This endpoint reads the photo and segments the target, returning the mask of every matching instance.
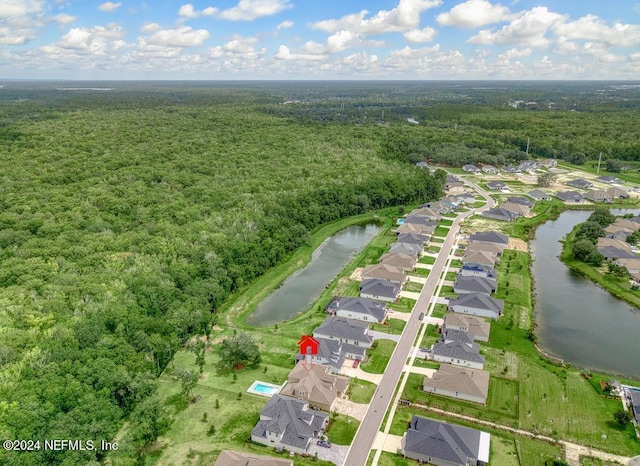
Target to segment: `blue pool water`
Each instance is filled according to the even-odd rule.
[[[268,394],[272,393],[278,389],[275,387],[264,385],[259,383],[254,385],[253,390],[260,393],[264,394]]]
[[[405,220],[403,219],[398,219],[397,222],[398,225],[400,225],[404,224]]]

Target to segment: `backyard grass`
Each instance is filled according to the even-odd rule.
[[[325,432],[328,437],[330,442],[339,445],[350,445],[354,438],[360,423],[357,419],[342,414],[332,413],[330,417],[330,422]]]
[[[387,304],[387,307],[399,312],[411,312],[414,306],[415,306],[416,300],[410,298],[402,297],[396,302]]]
[[[350,382],[347,393],[349,397],[349,400],[355,403],[361,403],[366,404],[370,402],[375,392],[377,385],[371,382],[363,380],[357,378],[353,378]]]
[[[432,312],[432,317],[440,318],[444,318],[447,313],[448,313],[446,304],[437,303],[439,304],[436,304]]]
[[[500,466],[519,465],[518,455],[514,439],[509,437],[502,437],[493,435],[491,439],[490,446],[490,464]],[[520,466],[526,466],[525,464]]]
[[[620,466],[623,464],[616,461],[608,461],[593,457],[589,456],[580,455],[579,459],[580,461],[580,466]]]
[[[396,343],[390,340],[375,340],[371,348],[367,350],[368,360],[360,366],[362,370],[369,373],[382,374],[385,370],[395,347]]]
[[[369,329],[393,335],[400,335],[404,329],[406,322],[400,319],[396,319],[390,318],[383,324],[372,324]]]

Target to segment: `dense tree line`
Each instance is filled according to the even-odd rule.
[[[307,242],[312,231],[323,223],[386,206],[431,200],[441,195],[442,182],[409,165],[377,157],[386,132],[378,129],[329,125],[313,128],[267,114],[259,108],[270,98],[239,90],[179,89],[90,96],[36,94],[33,100],[0,103],[0,167],[2,174],[0,212],[0,437],[12,439],[74,439],[111,440],[126,419],[131,418],[127,447],[133,457],[143,444],[166,429],[169,419],[155,396],[156,380],[174,354],[191,335],[207,333],[217,317],[216,312],[232,292],[253,280]],[[83,464],[104,458],[101,451],[40,451],[25,453],[0,451],[1,464]],[[187,394],[192,376],[184,377]]]

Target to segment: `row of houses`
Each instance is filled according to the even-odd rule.
[[[513,221],[519,217],[528,215],[535,204],[532,200],[522,196],[517,196],[513,197],[510,197],[503,203],[496,207],[482,213],[481,216],[497,220],[506,221]]]
[[[533,174],[537,171],[543,169],[553,168],[557,166],[557,161],[553,159],[547,159],[539,161],[523,161],[517,165],[508,165],[499,169],[491,165],[483,165],[479,167],[473,164],[467,164],[462,167],[462,170],[468,173],[476,173],[495,174],[501,172],[508,174],[515,174],[526,173]]]

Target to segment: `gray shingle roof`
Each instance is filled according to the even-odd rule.
[[[389,252],[394,253],[398,253],[407,254],[411,255],[416,256],[424,249],[422,246],[416,244],[404,243],[395,243],[390,246]]]
[[[612,258],[619,259],[636,259],[640,257],[631,252],[612,246],[605,246],[603,247],[597,247],[598,252],[602,254],[606,259]]]
[[[404,233],[397,236],[397,243],[403,243],[416,244],[422,246],[429,240],[428,236],[410,233]]]
[[[436,227],[438,225],[438,221],[430,220],[426,217],[417,215],[409,215],[404,219],[404,223],[415,224],[417,224],[425,226],[432,226]]]
[[[315,329],[313,333],[314,337],[319,336],[330,336],[339,339],[344,339],[356,341],[363,343],[368,347],[372,341],[372,338],[366,334],[369,324],[369,323],[333,316],[328,316],[319,327]]]
[[[509,237],[501,233],[494,231],[486,231],[484,232],[480,232],[470,235],[470,241],[478,241],[496,243],[501,244],[508,245]]]
[[[373,316],[377,320],[382,320],[386,314],[386,307],[382,302],[367,298],[357,297],[337,297],[332,300],[331,307],[332,311],[346,310]]]
[[[486,273],[489,278],[497,279],[497,271],[492,267],[486,266],[481,264],[471,263],[463,264],[462,271],[466,271],[482,273]]]
[[[564,201],[575,201],[573,202],[579,201],[583,199],[583,195],[581,193],[574,191],[567,191],[563,192],[560,192],[556,193],[556,197]]]
[[[487,187],[491,189],[502,189],[502,188],[506,187],[506,184],[502,182],[498,181],[492,181],[487,183]]]
[[[445,329],[441,334],[438,341],[446,343],[455,341],[472,344],[474,340],[472,335],[466,331],[454,329]]]
[[[470,293],[479,293],[490,294],[497,289],[497,282],[498,281],[483,277],[470,275],[468,276],[458,275],[454,284],[454,292],[459,294]]]
[[[278,434],[283,434],[281,442],[285,445],[306,449],[310,439],[314,437],[314,433],[321,430],[328,415],[308,408],[308,402],[281,395],[274,395],[260,413],[261,419],[253,429],[252,434],[261,437],[266,437],[266,432],[272,432]]]
[[[509,197],[506,202],[532,207],[536,203],[530,199],[520,196],[516,196],[514,197]]]
[[[378,279],[365,279],[360,286],[360,292],[371,295],[392,298],[396,298],[400,290],[400,286],[397,284],[388,280]]]
[[[443,342],[436,342],[432,348],[432,354],[435,356],[439,356],[478,363],[484,364],[485,357],[479,353],[479,344],[475,343],[467,343],[460,341],[451,341],[447,343]]]
[[[586,180],[582,179],[576,179],[565,183],[568,186],[570,186],[581,189],[585,189],[591,187],[592,183]]]
[[[428,456],[459,465],[467,465],[469,459],[478,459],[480,453],[481,431],[474,429],[454,425],[429,419],[414,415],[406,434],[405,452],[414,452],[422,456]]]
[[[481,293],[469,293],[461,296],[457,299],[449,301],[449,307],[460,305],[493,311],[498,313],[502,313],[504,306],[504,302]]]
[[[539,200],[547,199],[551,199],[551,195],[541,190],[537,189],[536,189],[529,192],[528,195],[534,199]]]

